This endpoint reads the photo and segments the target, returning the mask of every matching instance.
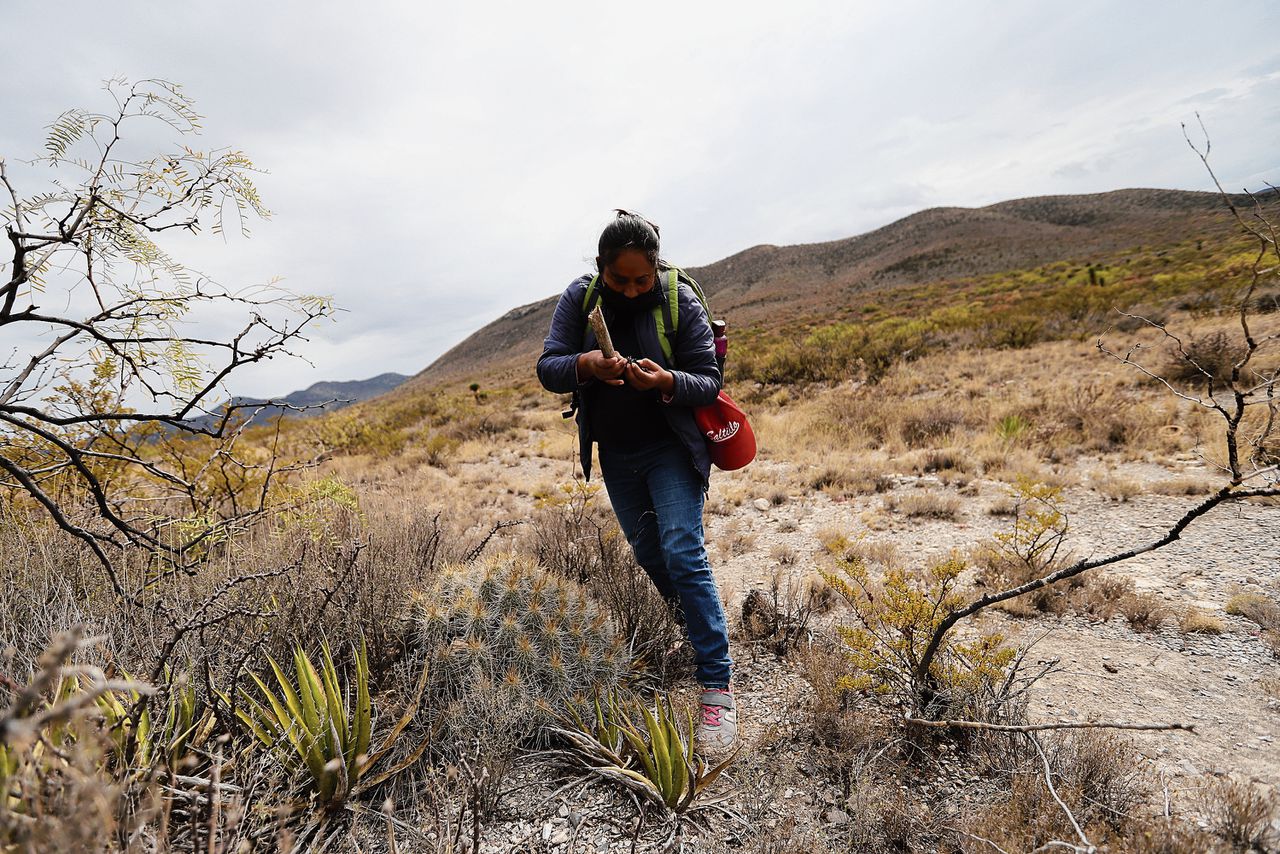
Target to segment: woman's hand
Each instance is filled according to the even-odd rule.
[[[577,361],[577,369],[579,380],[593,378],[610,385],[621,385],[625,382],[622,377],[627,364],[625,359],[616,355],[612,359],[604,357],[601,350],[597,349],[579,354]]]
[[[625,375],[627,382],[635,388],[642,390],[658,389],[661,393],[669,395],[673,392],[675,383],[673,374],[662,367],[651,359],[645,358],[629,363],[625,363]]]

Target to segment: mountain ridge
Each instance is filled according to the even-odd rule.
[[[410,376],[392,372],[385,372],[369,379],[345,381],[319,381],[304,389],[291,392],[283,396],[268,399],[244,396],[233,396],[221,406],[236,405],[249,408],[263,406],[250,421],[255,424],[261,424],[276,416],[287,412],[294,417],[310,417],[333,411],[389,393],[408,380]],[[215,426],[219,419],[217,415],[209,414],[190,420],[191,424],[203,427]],[[305,411],[295,411],[289,407],[296,407]],[[279,405],[268,405],[268,400]]]
[[[1089,194],[1020,197],[979,207],[942,206],[924,209],[867,232],[836,240],[787,245],[758,244],[711,263],[687,269],[700,282],[717,312],[739,327],[767,320],[783,322],[830,313],[860,292],[994,273],[1071,259],[1085,263],[1141,246],[1217,236],[1235,228],[1219,193],[1147,188],[1129,188]],[[497,373],[531,373],[559,293],[509,310],[445,352],[404,384],[408,388]],[[1245,196],[1231,196],[1234,203],[1249,201]]]

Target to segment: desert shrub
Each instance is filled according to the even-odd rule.
[[[1136,631],[1147,632],[1157,630],[1171,615],[1170,609],[1160,597],[1150,592],[1133,592],[1123,597],[1119,603],[1119,609],[1131,627]]]
[[[910,447],[924,447],[952,434],[963,422],[962,417],[953,409],[944,407],[935,403],[922,411],[918,410],[906,413],[900,426],[902,441]]]
[[[1140,483],[1132,479],[1120,477],[1106,477],[1095,482],[1095,488],[1100,494],[1113,501],[1124,503],[1141,494],[1143,490]]]
[[[986,590],[996,591],[1019,586],[1045,574],[1041,567],[1030,565],[1014,556],[990,547],[979,547],[972,553],[972,559],[977,570],[975,581],[977,585]],[[994,607],[1019,617],[1030,617],[1042,613],[1060,615],[1068,611],[1072,596],[1088,582],[1083,576],[1076,576],[1067,583],[1042,587],[1027,594],[997,603]]]
[[[612,619],[618,633],[631,651],[634,666],[643,668],[664,683],[683,662],[668,654],[683,637],[683,629],[677,620],[676,605],[663,600],[650,578],[635,562],[630,547],[616,527],[598,542],[600,558],[597,569],[586,585],[593,598],[602,605]]]
[[[1043,319],[1030,313],[1005,311],[993,314],[980,331],[979,340],[983,346],[1001,349],[1020,349],[1032,346],[1043,338],[1044,326]]]
[[[846,653],[843,648],[823,637],[816,637],[811,642],[800,646],[796,655],[800,673],[812,689],[807,716],[815,745],[837,749],[861,746],[865,740],[858,737],[868,719],[864,713],[855,710],[852,701],[854,694],[848,686],[848,679],[854,676]]]
[[[1280,605],[1260,593],[1239,593],[1231,597],[1226,604],[1225,609],[1228,614],[1246,617],[1260,626],[1262,640],[1269,645],[1276,655],[1280,657]]]
[[[1143,777],[1137,755],[1131,746],[1102,730],[1083,730],[1067,735],[1059,734],[1043,740],[1042,749],[1053,774],[1054,787],[1093,844],[1115,846],[1107,850],[1130,850],[1124,841],[1146,829],[1131,817],[1146,796],[1148,785]],[[1011,752],[1016,761],[1006,795],[971,814],[960,826],[967,835],[960,843],[962,851],[990,851],[992,843],[1007,851],[1030,851],[1055,840],[1070,843],[1079,841],[1069,820],[1045,783],[1043,761],[1025,736],[1019,736],[1011,742]],[[984,843],[978,844],[973,837],[980,837]]]
[[[1272,292],[1258,295],[1255,299],[1251,310],[1256,313],[1261,314],[1280,312],[1280,292]]]
[[[418,718],[419,730],[433,733],[444,750],[499,733],[517,743],[535,735],[540,727],[566,711],[568,702],[614,687],[630,668],[630,654],[605,611],[577,583],[545,571],[527,557],[503,555],[476,566],[455,565],[443,571],[434,584],[412,594],[412,643],[406,660],[413,679],[425,667],[429,674],[427,699]]]
[[[748,639],[765,645],[777,656],[785,655],[798,645],[812,640],[810,625],[814,616],[830,610],[835,604],[836,597],[831,587],[818,575],[798,576],[786,573],[780,565],[775,570],[766,589],[753,589],[745,596],[742,607],[742,629]]]
[[[971,464],[962,449],[950,448],[938,450],[928,450],[919,464],[921,473],[955,472],[964,473],[972,470]]]
[[[1045,400],[1043,440],[1064,451],[1077,444],[1093,451],[1108,451],[1140,444],[1150,436],[1163,417],[1149,405],[1142,402],[1133,395],[1098,381],[1064,384],[1050,393]]]
[[[1207,495],[1215,489],[1214,484],[1209,479],[1189,477],[1181,477],[1157,482],[1152,485],[1152,491],[1157,494],[1175,496],[1182,496]]]
[[[851,539],[839,530],[834,528],[826,528],[817,532],[817,538],[826,554],[838,560],[851,561],[860,560],[876,567],[887,568],[898,563],[899,556],[899,547],[892,539],[870,539],[862,534]]]
[[[1225,606],[1225,610],[1228,614],[1245,617],[1256,623],[1264,629],[1280,629],[1280,606],[1262,593],[1245,592],[1235,594],[1229,598]]]
[[[960,511],[962,501],[955,496],[926,491],[902,495],[891,494],[885,498],[885,508],[893,512],[900,512],[911,518],[926,518],[955,521]]]
[[[585,584],[599,572],[609,549],[605,541],[619,532],[615,521],[600,505],[597,499],[602,487],[578,479],[537,494],[535,510],[530,526],[533,534],[532,552],[539,564],[557,575]]]
[[[869,471],[860,468],[824,466],[807,479],[807,486],[814,490],[828,492],[847,497],[855,495],[882,493],[892,488],[893,479],[883,472]]]
[[[1088,582],[1077,589],[1070,599],[1070,606],[1072,611],[1083,616],[1104,622],[1109,620],[1118,613],[1122,602],[1133,593],[1134,587],[1133,581],[1127,577],[1104,573],[1090,574]]]
[[[1211,830],[1228,843],[1234,852],[1271,851],[1280,845],[1280,834],[1273,825],[1273,821],[1280,817],[1280,800],[1274,792],[1261,791],[1248,783],[1240,783],[1229,780],[1221,780],[1204,790],[1201,796],[1202,807]]]
[[[423,459],[432,467],[441,468],[445,467],[457,449],[459,441],[441,433],[435,432],[416,444],[423,454]]]
[[[738,520],[733,520],[727,524],[718,540],[718,545],[722,560],[749,553],[754,549],[757,541],[756,535],[743,528]]]
[[[838,628],[854,673],[842,682],[846,689],[893,695],[918,713],[984,717],[999,715],[1010,681],[1008,672],[1017,654],[1000,633],[982,633],[965,642],[947,634],[936,652],[927,672],[920,670],[926,648],[945,617],[964,603],[959,579],[966,563],[954,554],[915,573],[891,566],[878,581],[872,579],[865,562],[858,558],[840,560],[840,572],[823,572],[824,579],[852,609],[857,622]]]
[[[996,517],[1010,517],[1015,515],[1016,509],[1014,501],[1009,498],[1000,498],[993,501],[988,507],[987,511],[988,515]]]
[[[666,655],[683,635],[676,620],[675,603],[665,603],[645,571],[636,564],[632,550],[612,514],[597,501],[601,487],[576,480],[540,494],[529,529],[532,538],[527,545],[541,566],[560,576],[581,583],[612,619],[615,629],[630,649],[633,662],[665,680],[668,667],[676,663]]]
[[[1192,384],[1203,384],[1211,380],[1218,384],[1227,382],[1230,378],[1233,364],[1242,357],[1242,348],[1225,333],[1220,331],[1211,333],[1186,341],[1181,350],[1172,352],[1166,374],[1171,380]]]
[[[1109,319],[1112,328],[1122,332],[1135,332],[1149,329],[1152,325],[1163,326],[1168,320],[1168,312],[1161,309],[1143,305],[1130,307],[1124,314],[1113,314]]]
[[[1062,548],[1067,529],[1067,518],[1058,510],[1061,488],[1023,478],[1010,490],[1012,529],[995,533],[990,541],[973,548],[971,556],[978,569],[976,581],[979,586],[991,592],[1017,587],[1064,567],[1072,559]],[[1071,596],[1088,581],[1078,574],[1063,584],[1044,586],[1018,597],[998,603],[997,607],[1015,615],[1028,616],[1040,612],[1060,614],[1066,611]]]
[[[788,543],[779,543],[770,548],[770,558],[782,566],[790,566],[795,564],[798,558],[798,553],[794,547]]]

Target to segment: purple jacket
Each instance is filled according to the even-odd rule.
[[[650,358],[672,372],[675,380],[671,401],[661,407],[672,430],[689,451],[691,462],[708,485],[711,464],[704,440],[694,421],[693,408],[711,404],[716,399],[722,380],[715,356],[712,333],[705,310],[687,285],[680,284],[678,290],[678,312],[677,335],[672,348],[676,366],[667,363],[658,340],[657,325],[652,312],[640,312],[635,317],[637,339],[644,352],[630,355]],[[538,379],[547,390],[558,393],[576,393],[580,454],[585,478],[590,479],[592,439],[587,416],[598,383],[593,379],[581,384],[577,382],[576,363],[579,353],[599,348],[582,310],[583,301],[591,276],[585,275],[571,282],[558,301],[537,367]],[[611,326],[619,321],[601,302],[607,324]],[[665,300],[667,291],[660,281],[658,286]]]

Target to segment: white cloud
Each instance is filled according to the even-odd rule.
[[[414,373],[486,319],[558,291],[594,253],[594,238],[614,205],[639,209],[663,226],[666,256],[690,264],[707,263],[756,243],[807,242],[849,236],[929,205],[982,205],[1012,197],[1144,186],[1204,188],[1208,182],[1178,128],[1200,111],[1213,134],[1219,172],[1230,186],[1280,179],[1273,149],[1280,112],[1280,59],[1270,37],[1280,13],[1261,0],[1219,8],[1150,2],[1112,3],[736,3],[559,4],[253,3],[159,7],[138,1],[113,4],[71,3],[77,27],[59,30],[56,44],[33,37],[13,40],[0,86],[7,119],[0,131],[0,155],[27,156],[38,151],[43,124],[70,105],[103,105],[97,82],[112,74],[182,80],[207,116],[205,145],[234,143],[270,172],[260,182],[275,218],[256,227],[254,239],[181,241],[180,255],[230,285],[282,275],[288,288],[333,294],[346,310],[307,350],[317,367],[279,361],[254,371],[232,390],[252,394],[283,393],[321,379],[361,378],[389,370]],[[43,6],[27,1],[9,11],[14,32],[45,33]]]

